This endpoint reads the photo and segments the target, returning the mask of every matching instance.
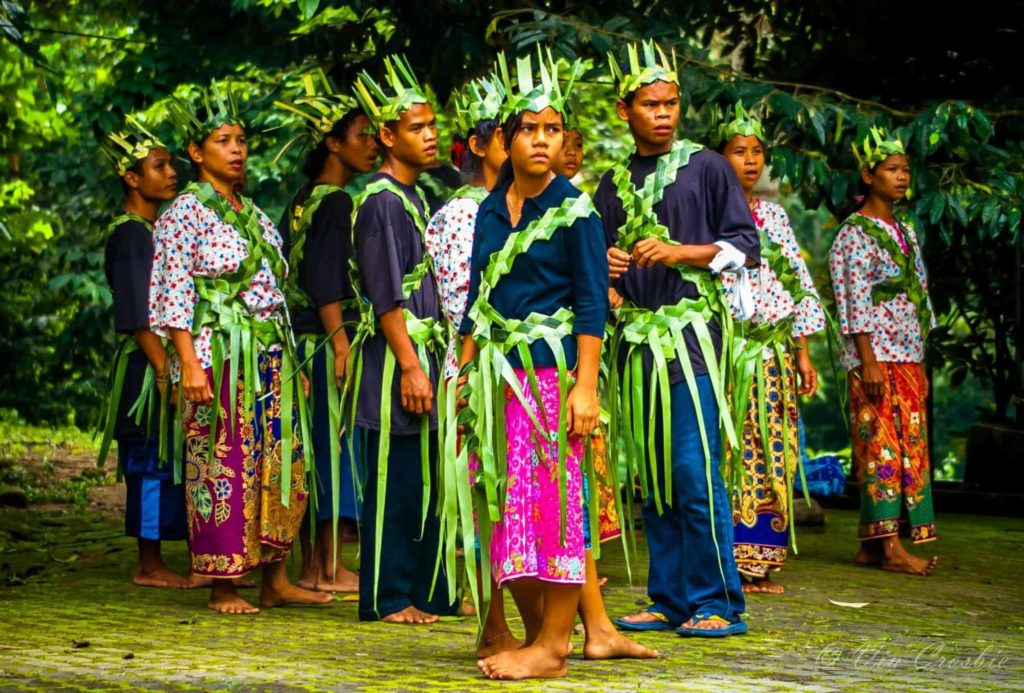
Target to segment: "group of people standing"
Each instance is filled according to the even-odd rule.
[[[745,634],[744,592],[782,592],[770,577],[787,559],[797,461],[797,396],[814,394],[818,380],[806,342],[829,322],[783,208],[754,196],[768,144],[763,125],[739,104],[717,133],[717,151],[677,137],[681,91],[674,61],[649,41],[629,48],[624,64],[610,55],[618,118],[628,125],[636,151],[603,176],[593,200],[569,181],[582,167],[585,142],[570,96],[580,66],[561,67],[541,51],[508,64],[502,55],[490,76],[468,84],[454,100],[457,128],[451,155],[465,183],[435,211],[416,181],[437,164],[438,136],[434,108],[404,57],[388,57],[380,81],[362,72],[350,98],[310,75],[304,97],[278,105],[305,118],[314,141],[303,171],[307,179],[276,226],[243,192],[248,151],[245,127],[231,95],[214,87],[199,110],[176,100],[168,110],[187,143],[195,179],[180,192],[167,148],[134,120],[111,138],[111,153],[126,194],[125,212],[113,222],[106,255],[117,331],[130,336],[118,351],[107,429],[118,441],[119,467],[128,482],[128,533],[139,538],[138,585],[211,588],[210,609],[238,615],[260,610],[239,594],[249,572],[263,568],[259,605],[323,604],[337,591],[359,591],[359,619],[418,625],[467,608],[457,593],[461,569],[482,621],[478,667],[491,679],[564,676],[573,623],[582,616],[586,658],[656,656],[620,632],[665,630],[693,638]],[[849,379],[854,458],[862,491],[859,562],[925,575],[936,563],[908,554],[898,539],[904,514],[915,542],[933,540],[922,345],[933,319],[916,234],[896,208],[908,190],[910,170],[903,144],[877,130],[856,147],[865,200],[841,227],[829,258],[844,363]],[[612,620],[605,611],[595,560],[602,541],[620,534],[636,493],[642,496],[650,607]],[[189,577],[172,574],[160,559],[159,540],[186,538],[193,558]],[[359,574],[341,563],[339,522],[358,522]],[[292,585],[281,562],[298,536],[303,548],[303,576]],[[506,591],[523,617],[525,640],[512,635],[505,616]],[[354,200],[344,189],[355,175],[373,172]]]

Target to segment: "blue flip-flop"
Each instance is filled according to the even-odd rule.
[[[747,633],[749,629],[747,623],[743,621],[739,621],[731,623],[722,617],[712,614],[697,614],[692,617],[695,626],[704,621],[715,621],[728,624],[725,628],[713,629],[704,629],[683,625],[675,629],[680,636],[687,637],[720,638],[736,635],[741,635]]]
[[[653,631],[672,630],[676,628],[668,620],[664,615],[659,612],[651,610],[646,611],[654,616],[659,620],[647,622],[630,622],[621,617],[615,619],[614,622],[617,627],[623,630],[632,631]]]

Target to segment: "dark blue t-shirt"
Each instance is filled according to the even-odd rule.
[[[154,252],[152,231],[138,220],[129,220],[120,224],[113,230],[106,243],[104,268],[113,299],[114,326],[117,333],[130,336],[136,330],[149,329],[148,296]],[[129,355],[122,392],[113,434],[116,439],[146,436],[146,421],[140,426],[127,414],[141,391],[148,360],[140,348]]]
[[[424,248],[421,234],[402,202],[393,192],[385,190],[368,198],[359,209],[354,223],[354,247],[359,273],[361,291],[370,302],[375,316],[379,316],[397,307],[403,307],[419,318],[442,319],[435,278],[432,272],[426,273],[418,289],[412,293],[407,301],[403,299],[402,280],[424,257]],[[362,348],[363,370],[357,406],[356,421],[359,426],[380,431],[381,392],[385,354],[388,347],[383,331],[378,327],[376,334],[368,339]],[[401,405],[400,379],[401,371],[396,367],[392,390],[391,433],[395,435],[419,434],[421,417],[405,411]],[[422,210],[421,200],[413,187],[403,185],[392,178],[392,182],[418,210]],[[438,363],[431,357],[428,376],[436,389],[438,381]],[[430,412],[430,427],[435,430],[437,413],[435,405]],[[390,176],[375,174],[367,183]]]
[[[355,297],[349,279],[349,259],[353,256],[351,227],[352,199],[345,191],[334,191],[323,198],[307,229],[301,257],[297,267],[291,267],[289,271],[298,273],[298,285],[308,296],[313,306],[295,309],[289,306],[292,326],[295,334],[322,334],[324,330],[317,309],[325,305]],[[316,186],[311,182],[300,188],[278,226],[282,237],[284,258],[288,258],[291,252],[290,221],[292,215],[308,200]]]
[[[523,319],[532,313],[551,315],[561,308],[571,309],[575,315],[573,334],[603,337],[608,316],[608,267],[604,238],[598,216],[593,214],[556,231],[550,240],[536,242],[513,262],[510,273],[503,276],[491,292],[490,303],[504,318]],[[467,315],[459,328],[464,335],[472,332],[473,322],[468,313],[479,293],[480,279],[492,253],[500,250],[512,233],[520,231],[551,208],[560,206],[565,199],[578,197],[581,193],[564,176],[556,176],[540,195],[524,200],[521,218],[513,228],[505,199],[510,183],[494,190],[481,204],[477,217],[471,263],[471,281],[467,302]],[[535,367],[552,367],[556,365],[553,353],[543,340],[536,340],[529,348]],[[575,368],[578,340],[567,336],[562,340],[568,367]],[[508,355],[513,367],[522,367],[515,350]]]
[[[687,165],[678,170],[675,181],[665,188],[663,198],[653,207],[658,220],[667,227],[672,239],[684,245],[704,245],[725,240],[755,263],[760,261],[760,244],[757,230],[743,191],[732,167],[720,154],[702,149],[692,155]],[[640,268],[633,264],[627,273],[612,284],[625,299],[640,307],[654,310],[665,305],[676,305],[683,297],[698,298],[696,286],[682,278],[678,270],[661,264],[648,268]],[[612,180],[613,171],[608,171],[602,178],[594,201],[602,219],[607,247],[613,246],[626,217]],[[639,188],[650,173],[654,171],[660,155],[642,156],[633,154],[628,163],[632,183]],[[684,335],[696,375],[707,374],[707,369],[693,327],[686,327]],[[716,321],[711,321],[709,329],[717,354],[721,349],[721,329]],[[677,361],[669,362],[670,381],[674,384],[683,381],[683,373]]]

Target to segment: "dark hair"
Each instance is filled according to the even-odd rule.
[[[522,126],[524,112],[519,112],[508,117],[501,125],[504,137],[504,145],[506,152],[510,152],[513,140],[518,133]],[[495,187],[496,189],[514,180],[514,172],[512,165],[511,156],[505,160],[499,171]]]
[[[356,108],[347,112],[339,119],[335,121],[330,131],[324,135],[320,142],[309,151],[302,167],[302,173],[309,181],[319,177],[330,152],[326,143],[327,138],[330,137],[342,140],[346,139],[349,130],[358,118],[365,114],[361,109]]]
[[[469,145],[469,139],[475,135],[479,144],[485,148],[489,145],[499,125],[496,119],[479,121],[464,137],[458,135],[454,136],[451,148],[452,162],[460,171],[465,183],[470,183],[482,174],[483,166],[483,158],[472,151]]]
[[[126,169],[125,174],[132,172],[140,176],[142,172],[142,166],[143,160],[138,160],[131,166]],[[127,196],[130,192],[131,188],[127,183],[123,174],[119,178],[123,193]]]
[[[858,193],[840,202],[836,209],[836,215],[840,221],[844,220],[848,217],[862,208],[870,195],[871,189],[869,185],[865,183],[861,175],[863,168],[857,169],[857,175]],[[879,164],[883,162],[879,162],[867,169],[874,174]]]

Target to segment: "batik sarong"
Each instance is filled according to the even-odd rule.
[[[856,469],[861,494],[861,510],[858,534],[861,541],[898,535],[901,521],[909,523],[910,535],[915,544],[936,539],[932,504],[926,411],[927,380],[923,365],[918,363],[878,362],[883,374],[884,394],[879,401],[873,402],[865,395],[862,381],[853,370],[849,376],[853,462]]]
[[[787,353],[781,371],[775,358],[762,361],[764,373],[764,393],[759,393],[757,377],[753,379],[742,431],[742,468],[738,483],[733,490],[734,553],[739,573],[751,578],[760,578],[779,569],[785,563],[789,538],[790,512],[786,478],[795,474],[799,452],[795,378],[791,356]],[[764,398],[767,415],[767,440],[763,440],[759,414],[759,396]]]
[[[560,482],[557,437],[559,406],[559,384],[557,368],[541,367],[534,369],[543,407],[543,416],[533,397],[528,377],[523,369],[515,369],[526,402],[547,432],[547,440],[542,440],[528,413],[509,387],[505,388],[505,413],[507,444],[507,487],[503,518],[494,525],[490,547],[493,576],[499,585],[511,580],[528,577],[550,582],[581,584],[585,582],[585,556],[583,528],[581,465],[582,445],[579,439],[570,438],[566,464],[567,484],[565,508],[564,542],[561,537]]]
[[[283,558],[298,532],[307,506],[306,474],[299,432],[293,429],[293,446],[290,488],[287,507],[282,501],[280,350],[260,354],[258,367],[261,389],[256,398],[255,414],[244,406],[246,385],[240,370],[237,382],[225,376],[222,382],[216,450],[211,460],[209,441],[211,407],[183,402],[183,423],[185,430],[185,454],[184,473],[193,572],[199,575],[230,578]],[[233,422],[229,414],[231,387],[236,388],[236,413]],[[298,423],[298,413],[293,409],[292,422]],[[230,371],[225,363],[224,375]]]

